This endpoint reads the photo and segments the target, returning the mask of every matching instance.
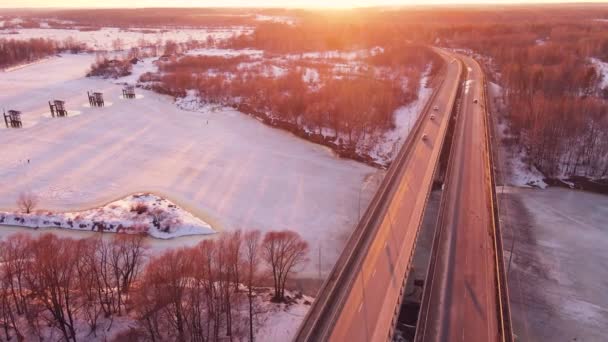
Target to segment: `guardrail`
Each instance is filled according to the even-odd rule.
[[[497,285],[498,289],[498,302],[500,306],[499,313],[501,318],[502,338],[503,342],[509,342],[513,341],[513,336],[511,316],[509,303],[508,286],[507,278],[504,266],[502,236],[500,226],[500,221],[499,208],[497,204],[494,162],[494,155],[491,142],[490,116],[487,92],[487,80],[484,72],[482,76],[483,85],[484,117],[486,132],[486,145],[488,150],[491,185],[492,203],[495,252],[495,260],[498,273]]]
[[[349,293],[352,288],[353,281],[356,277],[356,271],[360,269],[361,264],[377,232],[385,212],[396,187],[395,183],[400,179],[402,168],[412,147],[412,142],[418,137],[422,123],[426,120],[432,104],[445,80],[448,65],[447,61],[440,72],[441,79],[429,98],[414,127],[406,139],[395,160],[389,168],[383,181],[358,225],[348,241],[342,253],[327,279],[326,279],[295,337],[295,341],[323,341],[327,340],[335,323]]]

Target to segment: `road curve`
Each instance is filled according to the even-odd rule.
[[[494,206],[493,177],[488,134],[484,74],[479,64],[470,57],[458,55],[466,67],[466,77],[453,138],[445,186],[432,256],[420,313],[416,341],[465,341],[470,342],[511,341],[512,337],[503,269],[500,238],[497,232],[496,212]]]
[[[383,183],[347,244],[342,254],[318,295],[296,336],[295,341],[386,341],[390,336],[402,296],[403,289],[429,193],[431,189],[441,150],[463,70],[462,64],[444,52],[437,50],[445,61],[444,80],[431,98],[417,123],[388,172]],[[432,112],[435,116],[434,120],[429,119]]]

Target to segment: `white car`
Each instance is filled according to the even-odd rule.
[[[435,120],[435,114],[431,114],[430,116],[430,120]]]
[[[439,107],[438,106],[434,106],[433,110],[434,109],[436,111],[440,110],[439,109]]]
[[[428,137],[426,133],[423,133],[422,138],[423,141],[427,141],[428,139]]]

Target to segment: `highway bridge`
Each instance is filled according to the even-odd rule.
[[[435,90],[412,131],[389,169],[383,182],[346,246],[341,256],[325,282],[297,334],[296,341],[388,341],[392,337],[418,235],[439,162],[450,120],[456,120],[438,223],[416,337],[416,341],[511,341],[512,337],[497,215],[485,100],[485,79],[480,66],[471,58],[436,49],[445,62],[439,86]]]

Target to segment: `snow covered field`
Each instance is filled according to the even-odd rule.
[[[0,104],[7,109],[17,109],[23,111],[24,129],[0,129],[0,146],[4,146],[0,158],[0,210],[10,211],[15,209],[15,201],[22,191],[31,191],[40,197],[39,208],[54,211],[78,211],[93,208],[137,192],[151,192],[170,200],[219,231],[239,228],[268,230],[291,229],[300,233],[310,244],[313,251],[322,250],[323,260],[322,268],[325,272],[333,265],[358,219],[359,206],[365,208],[384,173],[360,163],[336,158],[328,148],[301,140],[288,133],[268,127],[254,119],[230,109],[203,112],[189,112],[178,109],[171,98],[138,89],[138,98],[134,100],[121,99],[121,86],[107,80],[83,78],[94,59],[93,55],[66,55],[10,72],[0,73]],[[67,118],[49,118],[47,101],[55,98],[65,100],[69,114]],[[86,96],[87,89],[104,92],[106,108],[89,108]],[[316,265],[306,270],[316,275]]]
[[[128,48],[139,45],[139,43],[154,44],[160,47],[168,40],[172,40],[179,43],[191,40],[206,40],[208,36],[216,40],[226,39],[236,34],[249,33],[251,29],[243,27],[232,28],[187,29],[130,29],[127,31],[119,28],[105,27],[99,30],[93,31],[82,31],[75,29],[49,29],[45,28],[35,29],[8,29],[0,30],[0,38],[10,39],[25,40],[33,38],[47,38],[59,41],[63,41],[69,38],[79,42],[86,43],[88,47],[95,50],[106,51],[115,50],[114,42],[119,38],[122,48]]]
[[[515,332],[520,341],[604,341],[608,324],[608,265],[606,261],[606,247],[608,243],[608,196],[559,188],[551,188],[544,190],[508,188],[505,194],[499,195],[506,263],[509,259],[509,252],[513,250],[511,269],[508,275],[512,314]]]

